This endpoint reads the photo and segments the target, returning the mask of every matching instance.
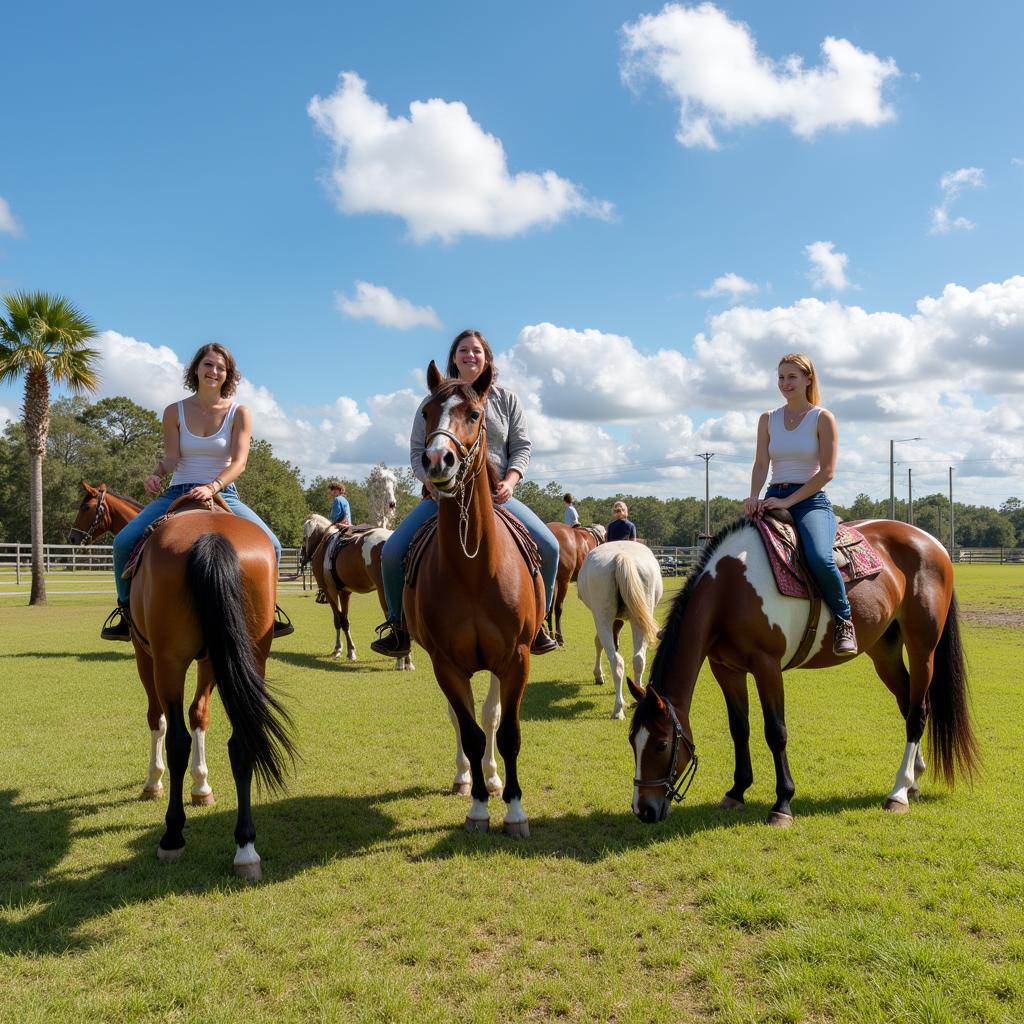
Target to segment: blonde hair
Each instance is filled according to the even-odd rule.
[[[779,360],[778,367],[785,363],[790,363],[796,366],[803,372],[810,377],[806,390],[806,397],[811,404],[816,406],[821,404],[821,394],[816,371],[810,358],[803,353],[793,352],[785,355]]]

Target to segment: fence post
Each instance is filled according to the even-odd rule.
[[[16,585],[21,585],[21,580],[20,566],[21,562],[21,546],[20,542],[16,542],[15,561],[15,565]]]

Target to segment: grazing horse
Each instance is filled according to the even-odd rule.
[[[744,518],[722,530],[705,548],[700,562],[671,607],[646,691],[629,684],[638,701],[629,735],[635,758],[633,811],[644,823],[660,822],[697,764],[689,713],[699,670],[706,657],[725,697],[735,753],[734,783],[719,806],[740,810],[753,777],[749,749],[747,673],[753,673],[763,711],[765,736],[774,760],[777,798],[767,821],[783,828],[793,822],[790,802],[796,789],[788,766],[782,666],[815,669],[835,666],[843,660],[832,654],[832,616],[822,601],[814,641],[799,664],[790,666],[808,629],[808,599],[780,595],[759,532]],[[978,751],[969,716],[967,679],[960,639],[952,565],[944,548],[928,532],[894,521],[870,520],[854,524],[882,558],[882,572],[847,585],[859,649],[871,658],[878,676],[894,696],[905,722],[906,743],[894,787],[883,804],[888,811],[905,812],[918,791],[916,775],[925,769],[919,746],[927,720],[931,750],[937,772],[951,785],[957,772],[971,779],[978,764]]]
[[[335,528],[332,532],[330,521],[325,517],[311,512],[303,524],[303,541],[300,550],[300,567],[309,563],[318,586],[333,614],[336,633],[336,644],[331,656],[339,659],[342,654],[341,636],[344,631],[348,661],[357,661],[356,648],[350,632],[349,609],[351,594],[376,591],[382,608],[386,612],[380,561],[383,545],[391,534],[391,530],[374,527],[359,531],[352,540],[333,550],[330,565],[325,564],[329,538],[339,531]],[[395,670],[415,670],[410,654],[395,660]]]
[[[615,705],[611,717],[619,721],[625,717],[623,694],[624,660],[618,652],[618,638],[624,619],[631,622],[633,645],[633,669],[637,684],[641,684],[647,646],[655,640],[658,628],[653,614],[664,593],[660,565],[647,545],[633,541],[612,541],[597,547],[587,556],[579,573],[578,586],[579,597],[592,613],[596,627],[594,680],[598,685],[604,682],[601,660],[602,647],[607,655],[615,684]]]
[[[546,524],[559,542],[559,561],[556,578],[555,598],[547,617],[548,628],[560,646],[564,646],[561,624],[562,611],[570,583],[576,581],[585,558],[598,545],[605,542],[605,527],[596,524],[586,528],[570,526],[560,521]]]
[[[527,838],[529,831],[516,765],[521,743],[519,710],[529,673],[530,648],[544,614],[543,580],[530,570],[509,529],[497,521],[490,490],[498,482],[487,456],[484,404],[493,376],[489,365],[473,384],[443,378],[433,360],[426,375],[431,395],[423,410],[427,430],[423,466],[439,497],[435,537],[423,551],[414,585],[405,584],[403,607],[408,630],[431,658],[436,679],[449,703],[459,745],[455,791],[461,791],[465,773],[471,776],[472,804],[465,823],[468,831],[486,831],[489,825],[488,796],[501,790],[494,753],[495,739],[505,765],[506,779],[502,794],[507,806],[503,827],[506,834]],[[471,677],[483,669],[491,672],[490,689],[483,708],[484,730],[477,724]]]
[[[154,691],[167,721],[166,747],[171,782],[165,831],[156,853],[161,860],[177,860],[185,850],[182,786],[193,743],[184,721],[183,696],[186,671],[197,660],[200,685],[210,688],[216,683],[233,730],[227,746],[237,796],[235,874],[252,881],[261,876],[250,798],[253,774],[272,791],[283,787],[284,759],[294,756],[287,713],[267,690],[264,676],[274,628],[277,571],[274,549],[262,528],[232,514],[200,508],[175,514],[153,530],[141,554],[131,588],[130,615],[137,667],[145,686]]]
[[[81,480],[84,495],[68,537],[68,543],[83,546],[93,543],[107,532],[116,534],[141,511],[142,506],[133,500],[113,493],[102,483],[98,489]],[[216,802],[210,785],[205,755],[205,740],[210,718],[210,703],[215,681],[211,673],[199,672],[195,695],[188,712],[190,731],[193,741],[191,771],[192,778],[191,801],[194,806],[208,806]],[[146,779],[139,799],[156,800],[163,795],[163,777],[165,770],[163,747],[167,728],[166,718],[151,679],[143,674],[142,679],[148,702],[147,717],[150,733],[150,756]]]

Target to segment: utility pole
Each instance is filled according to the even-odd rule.
[[[950,511],[950,558],[954,559],[955,535],[955,516],[953,500],[953,467],[949,467],[949,489]]]
[[[710,538],[710,532],[709,477],[709,464],[711,459],[715,453],[706,452],[704,453],[695,453],[695,457],[702,458],[705,462],[705,525],[704,530],[705,538]]]
[[[908,466],[908,496],[907,521],[910,525],[914,525],[912,488],[912,468]]]
[[[923,440],[922,436],[902,439],[890,439],[890,456],[889,460],[890,478],[890,513],[889,518],[895,521],[895,501],[894,478],[894,444],[900,443]]]

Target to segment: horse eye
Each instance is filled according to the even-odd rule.
[[[660,753],[667,751],[669,746],[668,741],[658,741],[655,745],[655,750]]]
[[[426,421],[427,417],[427,412],[425,408],[421,413],[423,419]]]
[[[479,411],[472,411],[469,417],[470,421],[474,423],[478,421],[480,417]]]

